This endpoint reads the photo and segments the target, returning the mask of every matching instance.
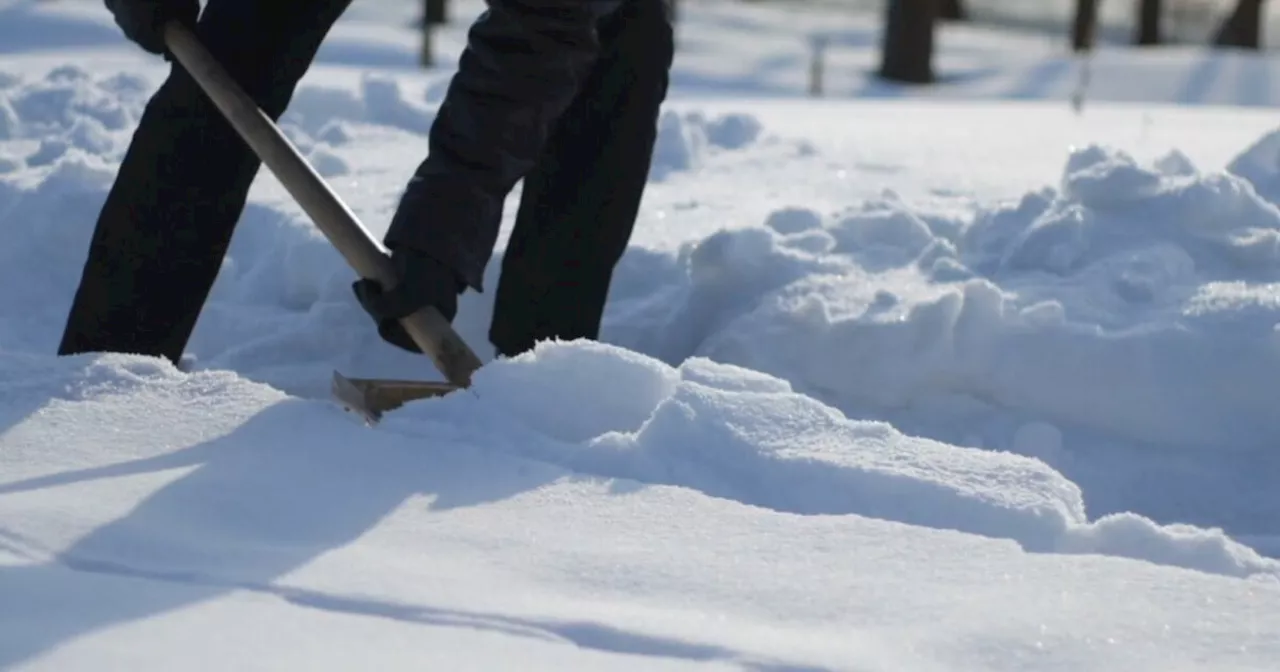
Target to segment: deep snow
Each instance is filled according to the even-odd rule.
[[[1058,104],[894,101],[821,104],[779,100],[759,62],[784,54],[766,40],[727,77],[725,56],[744,49],[723,3],[693,4],[638,235],[616,275],[602,344],[548,344],[528,356],[486,365],[470,391],[405,407],[370,431],[325,399],[328,373],[437,377],[427,362],[380,344],[350,294],[351,274],[270,175],[263,174],[192,345],[193,373],[132,355],[51,358],[98,209],[139,112],[164,70],[129,50],[87,6],[15,4],[0,19],[8,36],[25,20],[86,49],[6,54],[0,62],[0,309],[0,665],[36,669],[253,668],[447,667],[451,669],[723,666],[752,669],[1273,669],[1280,656],[1280,529],[1275,415],[1279,371],[1280,145],[1271,115],[1223,108],[1175,109],[1156,78],[1125,92],[1156,104],[1090,106],[1083,117]],[[348,18],[282,121],[289,134],[371,229],[380,233],[406,176],[418,160],[447,69],[421,74],[342,55],[411,55],[412,35],[385,25],[399,10],[377,2]],[[467,294],[457,326],[483,355],[489,296]],[[957,34],[1007,63],[1023,43],[968,31]],[[1179,53],[1151,62],[1114,52],[1130,71],[1186,72]],[[812,20],[752,9],[746,19],[774,18],[777,44]],[[939,95],[988,98],[987,87],[957,85]],[[964,46],[943,53],[948,64],[971,56]]]

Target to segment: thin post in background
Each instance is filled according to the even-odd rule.
[[[810,50],[811,56],[809,72],[809,94],[813,97],[822,97],[824,89],[825,63],[825,56],[828,40],[825,35],[813,35],[810,40]]]

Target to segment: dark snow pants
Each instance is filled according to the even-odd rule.
[[[674,45],[666,0],[491,0],[489,10],[470,30],[468,44],[430,133],[429,155],[409,183],[385,240],[387,244],[417,247],[455,268],[477,291],[497,237],[504,201],[518,180],[526,179],[517,220],[502,268],[490,338],[502,354],[517,354],[543,338],[596,338],[613,270],[630,237],[648,173],[659,108],[665,96]],[[101,211],[59,349],[61,355],[89,352],[137,352],[179,361],[220,268],[261,162],[177,64],[149,102]],[[270,117],[279,119],[326,35],[351,0],[209,0],[196,30],[202,41]]]

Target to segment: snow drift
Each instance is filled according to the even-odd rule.
[[[1226,172],[1201,174],[1177,153],[1153,167],[1141,167],[1125,154],[1091,146],[1071,153],[1060,190],[1046,188],[1009,205],[977,212],[971,221],[925,220],[892,194],[829,216],[800,207],[778,210],[759,226],[730,230],[690,244],[677,262],[686,282],[676,306],[659,306],[644,349],[673,362],[696,353],[788,377],[801,388],[847,409],[898,410],[943,395],[960,395],[1138,441],[1175,446],[1223,444],[1260,449],[1280,433],[1280,416],[1272,415],[1270,402],[1280,391],[1280,354],[1274,332],[1280,317],[1273,284],[1280,279],[1280,210],[1258,195],[1250,182]]]
[[[887,419],[900,429],[953,443],[1013,451],[1043,459],[1093,492],[1117,481],[1117,472],[1140,482],[1185,481],[1189,491],[1174,495],[1146,485],[1121,500],[1099,493],[1093,505],[1108,512],[1136,506],[1163,518],[1212,507],[1222,516],[1212,522],[1257,531],[1269,529],[1280,510],[1270,492],[1280,426],[1273,402],[1280,394],[1280,299],[1280,210],[1258,193],[1277,181],[1274,155],[1268,172],[1247,152],[1227,171],[1201,172],[1177,151],[1146,167],[1123,152],[1091,145],[1070,152],[1059,188],[1046,187],[1009,204],[981,208],[965,219],[921,214],[892,193],[827,214],[802,206],[779,208],[757,225],[733,228],[685,245],[670,272],[681,279],[660,301],[636,307],[609,336],[670,363],[698,355],[785,377],[800,391],[856,417]],[[1169,467],[1172,456],[1186,467]]]

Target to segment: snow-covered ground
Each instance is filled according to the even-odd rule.
[[[329,372],[438,378],[428,361],[382,345],[350,294],[351,273],[265,170],[193,342],[194,372],[128,355],[52,357],[97,211],[144,102],[165,70],[120,40],[98,1],[0,4],[0,425],[0,670],[220,669],[1274,670],[1280,667],[1280,414],[1280,138],[1274,113],[1242,107],[1277,103],[1265,61],[1185,49],[1099,53],[1084,114],[1068,107],[1075,66],[1045,41],[948,26],[939,70],[974,74],[928,90],[885,88],[858,70],[874,62],[874,27],[858,18],[686,1],[675,83],[638,231],[613,287],[602,344],[562,343],[482,368],[471,391],[404,406],[371,430],[326,399]],[[290,135],[370,228],[380,234],[404,180],[426,151],[424,134],[450,69],[416,70],[412,3],[363,2],[340,24],[282,122]],[[843,40],[829,65],[828,101],[805,100],[805,38],[819,28]],[[490,296],[467,294],[457,326],[483,356]],[[453,63],[472,5],[438,39],[441,63]]]

